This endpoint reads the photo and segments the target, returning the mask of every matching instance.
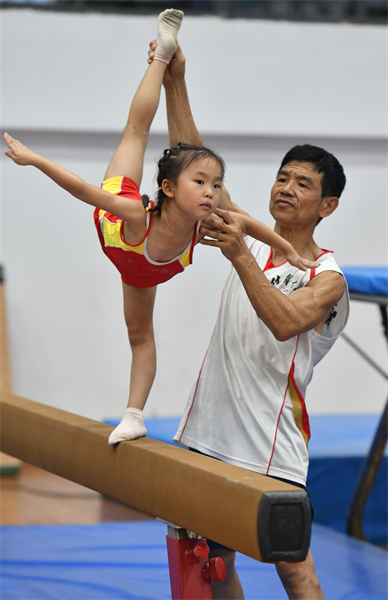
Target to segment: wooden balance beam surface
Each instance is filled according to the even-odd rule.
[[[26,462],[75,482],[151,515],[170,522],[264,562],[300,561],[305,559],[309,547],[311,530],[311,510],[307,493],[299,488],[179,447],[147,438],[122,443],[114,447],[107,444],[111,426],[4,392],[1,404],[1,450]]]

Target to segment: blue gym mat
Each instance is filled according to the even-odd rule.
[[[157,521],[138,521],[127,523],[106,523],[95,525],[26,526],[5,526],[0,528],[1,538],[1,600],[167,600],[171,598],[167,554],[165,539],[167,526]],[[321,526],[314,525],[311,546],[319,578],[327,600],[348,599],[376,600],[387,598],[387,553],[382,549],[350,538]],[[287,598],[273,565],[260,563],[238,553],[236,563],[245,594],[246,600],[279,600]]]
[[[369,295],[370,296],[388,296],[388,266],[346,266],[341,268],[346,278],[350,292]]]

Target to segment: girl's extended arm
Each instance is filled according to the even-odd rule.
[[[290,243],[266,225],[244,213],[226,211],[218,209],[207,220],[202,222],[201,230],[202,234],[211,238],[214,237],[214,232],[217,232],[216,242],[202,239],[201,243],[209,245],[214,245],[219,246],[222,250],[222,238],[227,239],[226,231],[224,225],[237,221],[241,232],[261,241],[281,252],[290,264],[304,271],[310,268],[318,267],[320,263],[310,261],[301,257]]]
[[[57,184],[75,197],[88,204],[98,207],[111,213],[118,217],[130,222],[138,215],[144,215],[144,209],[142,203],[137,200],[133,200],[112,194],[102,189],[87,183],[76,175],[62,167],[52,162],[31,150],[13,138],[8,134],[4,132],[4,138],[9,150],[4,153],[17,164],[25,166],[27,165],[34,166],[50,178]]]
[[[301,257],[290,243],[270,228],[263,223],[253,218],[248,215],[234,212],[233,215],[239,223],[244,233],[263,242],[269,246],[281,252],[290,264],[304,271],[310,268],[318,267],[320,263],[310,261]]]

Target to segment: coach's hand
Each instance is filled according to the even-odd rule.
[[[246,249],[246,245],[244,241],[244,235],[240,224],[231,212],[221,209],[217,209],[212,215],[201,223],[200,232],[202,239],[199,240],[201,244],[220,248],[225,257],[231,261],[238,256]]]

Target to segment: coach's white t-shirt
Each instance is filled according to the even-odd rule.
[[[214,332],[198,378],[189,397],[178,431],[174,438],[176,442],[232,464],[263,474],[289,479],[305,486],[308,467],[308,440],[310,436],[309,421],[305,402],[306,388],[312,377],[313,369],[333,345],[345,326],[349,310],[349,298],[347,286],[341,299],[333,308],[320,336],[314,329],[283,342],[278,341],[256,314],[233,266],[224,289],[220,310]],[[289,295],[323,272],[329,270],[341,273],[332,252],[324,251],[317,261],[321,263],[319,267],[303,272],[287,263],[274,267],[270,260],[271,248],[247,235],[246,243],[266,277],[284,294]]]

